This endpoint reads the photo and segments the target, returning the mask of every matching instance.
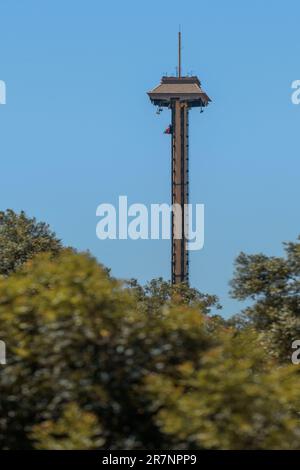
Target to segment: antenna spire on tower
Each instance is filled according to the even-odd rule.
[[[178,77],[181,78],[181,32],[179,27],[178,38]]]

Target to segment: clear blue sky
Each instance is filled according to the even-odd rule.
[[[203,115],[196,110],[191,112],[191,202],[204,203],[206,208],[205,249],[191,254],[191,284],[203,291],[219,295],[226,315],[237,313],[241,305],[229,298],[228,283],[232,275],[234,259],[241,250],[278,255],[282,253],[281,241],[295,239],[300,231],[299,222],[300,171],[299,144],[300,107],[291,104],[291,82],[300,78],[300,51],[299,30],[300,4],[297,0],[264,2],[256,0],[249,2],[235,0],[177,1],[123,1],[101,2],[97,0],[39,1],[0,0],[0,79],[7,83],[7,106],[0,106],[0,133],[1,170],[0,207],[21,210],[48,222],[65,243],[81,250],[88,249],[120,278],[136,277],[141,282],[160,276],[169,278],[170,250],[169,241],[99,241],[95,234],[97,205],[103,202],[116,202],[119,195],[128,195],[129,203],[170,202],[170,141],[161,131],[170,123],[167,111],[158,118],[145,93],[160,81],[161,74],[175,72],[178,24],[181,24],[183,36],[183,70],[197,74],[213,102]]]

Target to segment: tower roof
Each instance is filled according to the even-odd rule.
[[[152,90],[148,92],[148,96],[153,104],[159,106],[169,106],[172,100],[177,99],[187,102],[190,107],[205,107],[211,101],[207,94],[202,90],[200,81],[197,76],[187,77],[167,77],[162,77],[161,83]]]

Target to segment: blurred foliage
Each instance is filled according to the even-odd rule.
[[[37,222],[35,218],[28,218],[24,212],[17,214],[9,208],[6,212],[0,211],[0,275],[7,275],[14,271],[25,262],[36,254],[42,252],[50,252],[55,255],[60,251],[62,247],[60,241],[56,237],[54,233],[50,230],[48,225],[42,222]]]
[[[173,373],[175,365],[190,360],[199,363],[201,352],[216,345],[217,341],[206,327],[204,317],[198,310],[182,305],[177,308],[169,306],[156,310],[150,315],[142,308],[138,308],[135,297],[117,281],[109,278],[105,270],[92,258],[87,255],[64,252],[54,260],[47,254],[38,255],[14,274],[0,281],[0,308],[1,338],[7,342],[8,363],[1,373],[0,418],[0,439],[2,447],[15,448],[30,448],[31,444],[28,434],[32,426],[46,420],[59,419],[66,402],[76,402],[81,409],[94,413],[102,422],[107,446],[123,448],[136,447],[158,448],[165,442],[147,409],[148,400],[143,391],[143,380],[150,372]]]
[[[174,286],[162,279],[154,280],[142,287],[134,279],[124,284],[110,276],[108,269],[100,265],[92,256],[64,248],[46,224],[9,210],[0,214],[0,338],[7,343],[7,365],[0,368],[0,448],[5,449],[234,449],[295,449],[300,447],[300,380],[299,367],[283,364],[286,360],[290,361],[292,340],[299,339],[300,242],[285,244],[286,258],[240,254],[236,262],[235,276],[232,282],[232,295],[241,300],[250,299],[253,303],[241,315],[227,321],[211,312],[220,308],[217,297],[201,293],[183,284]]]
[[[98,449],[102,447],[104,443],[102,436],[102,429],[95,414],[81,411],[76,403],[69,403],[62,412],[62,416],[56,421],[44,421],[32,427],[31,437],[35,443],[35,448],[45,450],[78,450],[76,449],[87,450]]]
[[[200,294],[184,285],[173,287],[161,280],[154,281],[144,288],[133,281],[127,286],[115,279],[90,255],[64,250],[54,257],[50,252],[36,255],[15,272],[0,279],[0,336],[7,344],[7,365],[0,370],[0,448],[5,449],[92,449],[96,448],[135,449],[294,448],[299,447],[300,423],[298,418],[300,385],[297,366],[279,366],[261,346],[261,334],[252,328],[237,329],[218,316],[208,316],[211,307],[217,305],[217,298]]]
[[[284,243],[286,257],[269,257],[263,254],[253,255],[240,254],[236,261],[234,278],[231,284],[233,297],[242,300],[248,299],[252,301],[252,305],[244,310],[243,314],[234,319],[236,325],[244,326],[251,322],[257,330],[265,332],[268,348],[275,356],[284,361],[290,361],[291,353],[291,345],[294,340],[300,338],[300,236],[297,242]]]
[[[290,366],[279,368],[271,361],[267,359],[264,351],[257,340],[257,334],[250,330],[246,330],[241,333],[230,335],[224,338],[222,345],[203,354],[201,366],[197,370],[191,362],[183,363],[177,368],[179,375],[176,379],[158,374],[152,374],[147,378],[148,390],[152,397],[152,409],[156,416],[156,421],[162,432],[172,436],[176,448],[207,449],[299,449],[300,429],[299,415],[300,399],[300,382],[297,368]]]

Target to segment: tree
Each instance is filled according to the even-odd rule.
[[[108,277],[107,273],[94,259],[87,255],[64,252],[53,260],[49,254],[37,255],[14,274],[0,281],[0,312],[1,338],[7,342],[7,364],[1,373],[0,416],[0,436],[1,448],[31,448],[30,429],[44,421],[55,421],[62,416],[65,405],[75,401],[81,410],[91,412],[97,416],[103,427],[106,446],[124,448],[157,448],[165,442],[146,407],[147,401],[143,392],[143,379],[151,371],[172,371],[175,365],[190,358],[197,361],[200,352],[217,343],[206,329],[199,311],[183,306],[172,312],[162,309],[151,316],[137,306],[135,296],[118,281]]]
[[[248,255],[241,253],[238,257],[235,264],[235,274],[231,284],[233,297],[242,300],[250,299],[252,303],[251,307],[246,308],[243,314],[243,319],[246,323],[250,321],[259,331],[264,331],[269,339],[269,350],[282,359],[290,361],[292,341],[300,338],[300,237],[296,243],[284,243],[286,257],[269,257],[262,254],[254,255]]]
[[[259,338],[253,338],[257,333],[238,332],[217,319],[208,317],[196,304],[168,299],[149,311],[143,302],[137,299],[137,291],[108,276],[108,272],[89,255],[63,251],[55,258],[49,252],[35,256],[14,273],[0,280],[0,335],[7,345],[7,364],[0,372],[0,447],[6,449],[57,448],[94,448],[99,447],[115,449],[226,448],[257,448],[280,447],[279,435],[283,429],[282,443],[285,448],[295,448],[299,437],[298,411],[299,379],[295,368],[278,367],[259,346]],[[236,426],[241,426],[242,432],[239,438]]]
[[[97,450],[103,446],[105,442],[102,436],[102,429],[96,416],[89,412],[83,412],[76,403],[68,403],[62,412],[62,416],[57,421],[49,420],[33,426],[30,436],[35,444],[35,448],[45,450],[89,450],[93,449]]]
[[[256,449],[299,449],[300,427],[298,413],[300,402],[300,382],[297,368],[290,366],[278,368],[274,362],[268,358],[258,339],[256,332],[247,329],[242,332],[224,336],[224,342],[218,347],[203,354],[201,367],[196,369],[190,361],[179,365],[177,379],[158,374],[153,374],[147,378],[148,392],[152,398],[152,408],[161,431],[174,439],[175,448],[206,449],[229,449],[233,450]]]
[[[48,225],[42,222],[37,222],[35,218],[29,218],[23,211],[17,215],[13,210],[9,209],[6,212],[0,211],[0,274],[6,276],[18,269],[21,265],[36,254],[42,252],[50,252],[56,256],[62,247],[61,243],[50,229]]]
[[[198,308],[200,312],[206,314],[210,313],[212,308],[220,309],[222,308],[218,301],[218,297],[214,295],[204,294],[198,291],[197,289],[189,287],[186,283],[182,283],[173,285],[168,281],[164,281],[162,277],[157,279],[153,279],[144,286],[142,286],[134,279],[128,282],[128,286],[135,295],[140,307],[145,309],[150,314],[155,310],[159,310],[163,306],[167,304],[184,305],[192,307],[196,309]]]

